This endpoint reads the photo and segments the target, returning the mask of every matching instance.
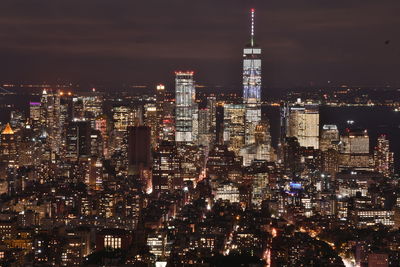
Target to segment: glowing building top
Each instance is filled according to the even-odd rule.
[[[6,134],[10,135],[15,133],[14,132],[11,127],[9,123],[7,123],[7,124],[3,131],[2,130],[2,134]]]
[[[255,9],[251,9],[251,25],[250,44],[245,47],[243,51],[243,100],[244,104],[257,104],[261,102],[261,48],[257,47],[255,43]]]

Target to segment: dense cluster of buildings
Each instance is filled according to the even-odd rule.
[[[389,137],[383,134],[373,141],[367,130],[354,128],[340,129],[335,125],[320,125],[319,104],[300,100],[282,103],[279,145],[272,145],[268,116],[262,113],[261,90],[261,50],[254,41],[254,10],[252,10],[251,42],[243,50],[243,97],[226,99],[221,95],[197,96],[193,71],[176,71],[174,93],[168,92],[164,85],[158,84],[151,96],[133,96],[129,94],[97,91],[74,93],[57,89],[44,89],[38,102],[29,102],[29,112],[12,111],[10,121],[0,128],[0,263],[5,266],[78,266],[82,265],[133,266],[232,266],[229,262],[246,266],[343,266],[343,260],[362,266],[396,266],[400,259],[400,194]],[[351,233],[346,238],[332,237],[334,231]],[[372,240],[376,234],[390,233],[377,242]]]

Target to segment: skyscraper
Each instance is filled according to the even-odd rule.
[[[41,100],[40,121],[43,127],[44,131],[46,131],[48,135],[50,148],[53,153],[59,153],[61,142],[61,129],[62,127],[60,119],[60,94],[59,90],[56,91],[44,89],[42,93]]]
[[[200,108],[198,112],[198,141],[199,145],[209,146],[211,140],[210,125],[211,127],[210,118],[210,110],[207,108]]]
[[[159,123],[157,113],[157,107],[155,104],[151,103],[147,103],[144,107],[145,111],[145,116],[144,121],[146,126],[150,127],[151,131],[151,144],[154,149],[157,147],[158,135],[158,131],[157,133]]]
[[[142,114],[141,109],[122,105],[123,106],[116,106],[112,108],[113,119],[114,125],[114,129],[119,132],[123,132],[127,131],[127,127],[130,126],[138,125],[142,124]]]
[[[8,164],[9,165],[14,165],[16,162],[18,154],[17,155],[16,139],[15,134],[11,127],[9,123],[8,123],[1,133],[0,152],[1,161]]]
[[[287,137],[284,144],[283,145],[283,153],[284,171],[289,174],[300,170],[301,160],[300,149],[300,145],[297,138],[295,137]]]
[[[377,145],[374,150],[374,156],[375,170],[383,174],[387,177],[389,177],[393,174],[394,170],[394,153],[390,151],[389,141],[386,136],[387,135],[382,135],[380,136],[379,136],[377,141]]]
[[[165,90],[165,86],[162,84],[158,84],[156,87],[156,105],[157,121],[156,130],[157,142],[158,142],[163,139],[162,138],[162,131],[163,119],[165,115],[164,108],[165,104],[165,97],[166,93]]]
[[[239,154],[243,159],[242,166],[249,166],[256,161],[271,161],[271,139],[269,131],[269,126],[268,122],[264,121],[260,121],[260,123],[256,127],[254,133],[255,139],[255,143],[247,145],[240,150]]]
[[[198,113],[199,113],[199,134],[209,134],[210,132],[210,119],[209,121],[210,115],[210,110],[207,108],[201,108]]]
[[[103,139],[103,153],[102,153],[107,159],[108,155],[108,137],[109,139],[108,130],[108,118],[104,115],[100,115],[102,116],[98,116],[95,121],[95,127],[94,129],[99,131],[101,135],[102,141]]]
[[[90,123],[89,121],[81,121],[75,120],[77,121],[71,121],[68,126],[66,134],[66,159],[73,161],[77,161],[80,157],[86,157],[90,156],[91,148],[91,141],[90,136],[91,132]]]
[[[95,118],[103,113],[102,107],[103,105],[103,97],[101,93],[92,91],[92,92],[84,94],[85,95],[81,96],[83,105],[83,109],[85,118]]]
[[[224,128],[223,126],[224,131],[223,136],[224,142],[228,147],[231,150],[238,154],[241,148],[244,146],[245,140],[244,141],[245,126],[244,124],[246,111],[243,105],[239,104],[228,104],[224,106]]]
[[[340,138],[339,137],[339,133],[338,129],[336,125],[323,125],[320,138],[320,149],[321,151],[325,151],[333,147],[334,144],[332,143],[336,143],[339,142]]]
[[[180,175],[180,163],[176,146],[174,142],[162,141],[159,146],[159,149],[155,152],[153,162],[153,189],[156,191],[173,191],[173,190],[181,187],[182,183]]]
[[[261,49],[255,43],[254,26],[255,10],[251,8],[251,34],[250,43],[243,49],[243,101],[246,110],[245,121],[245,144],[251,144],[255,142],[254,131],[258,123],[261,119]]]
[[[192,71],[177,71],[175,80],[176,85],[175,90],[176,96],[176,128],[175,141],[177,142],[190,143],[196,141],[194,138],[193,132],[195,129],[193,121],[194,121],[194,117],[198,114],[195,111],[196,106],[195,99],[195,83],[193,78],[194,72]]]
[[[351,168],[363,170],[371,170],[371,163],[370,165],[371,158],[369,152],[369,137],[367,129],[346,129],[345,133],[341,136],[340,159],[340,163],[339,170]]]
[[[30,111],[30,118],[35,122],[39,121],[40,119],[40,107],[41,103],[39,102],[31,102],[29,103]]]
[[[175,141],[175,111],[175,102],[171,100],[169,100],[164,102],[163,114],[161,125],[161,140],[174,141]]]
[[[209,114],[210,118],[209,117],[210,125],[210,129],[209,131],[211,135],[211,143],[215,143],[216,137],[216,107],[217,103],[216,101],[216,97],[212,96],[208,97],[207,98],[207,109],[209,110]]]
[[[151,169],[152,165],[151,154],[151,128],[147,126],[128,126],[128,174],[133,176],[136,181],[141,185],[143,191],[147,192],[151,192],[152,188],[151,181]]]
[[[286,119],[286,137],[296,137],[300,145],[304,147],[312,147],[315,149],[319,149],[319,109],[317,105],[304,105],[302,102],[297,104],[289,107],[289,113]]]

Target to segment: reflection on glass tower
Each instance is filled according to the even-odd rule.
[[[251,8],[251,36],[250,43],[244,49],[243,58],[243,103],[245,104],[246,112],[246,130],[245,137],[246,144],[251,144],[255,142],[254,133],[256,125],[260,122],[261,118],[261,48],[257,47],[255,43],[254,32],[254,22],[255,10]]]

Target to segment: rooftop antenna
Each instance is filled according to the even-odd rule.
[[[253,7],[251,10],[251,45],[253,48],[254,44],[254,31],[255,25],[254,21],[255,17],[255,10]]]

